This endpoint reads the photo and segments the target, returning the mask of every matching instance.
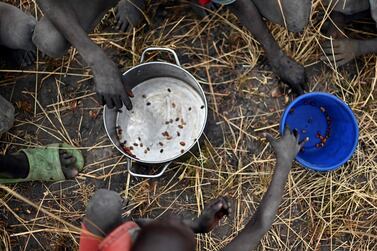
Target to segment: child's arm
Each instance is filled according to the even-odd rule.
[[[116,65],[106,55],[103,50],[99,47],[90,39],[85,31],[81,26],[77,18],[75,13],[70,5],[69,1],[55,0],[38,0],[38,4],[44,13],[48,18],[71,44],[76,48],[82,57],[92,70],[94,75],[94,79],[96,84],[96,91],[101,103],[105,104],[110,108],[116,107],[121,109],[123,102],[129,110],[132,108],[132,104],[128,95],[133,95],[122,80],[121,75]],[[115,6],[117,1],[113,1]]]
[[[184,224],[190,227],[194,233],[207,233],[211,231],[218,223],[224,216],[228,216],[230,214],[231,210],[230,205],[228,201],[225,197],[220,197],[206,208],[201,215],[197,218],[193,220],[183,220]]]
[[[230,242],[222,251],[249,251],[256,248],[264,235],[270,228],[274,220],[284,192],[284,188],[295,157],[303,145],[308,139],[301,143],[299,143],[299,136],[296,134],[292,134],[288,128],[285,129],[284,136],[279,140],[275,140],[271,135],[267,135],[267,138],[272,146],[276,155],[277,161],[275,170],[270,185],[254,215],[237,237]]]

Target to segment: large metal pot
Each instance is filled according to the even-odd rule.
[[[106,131],[113,144],[121,153],[127,157],[127,166],[130,174],[137,177],[154,178],[161,176],[165,171],[172,161],[182,157],[193,148],[201,136],[206,125],[208,109],[205,95],[200,85],[192,75],[181,67],[177,55],[173,50],[166,48],[148,48],[142,54],[140,64],[125,72],[123,77],[127,85],[130,86],[135,96],[132,100],[133,108],[130,112],[124,106],[121,110],[104,108],[104,122]],[[144,62],[146,53],[151,51],[163,51],[171,53],[175,60],[175,64],[160,61]],[[142,174],[134,171],[132,167],[132,161],[145,165],[160,165],[162,170],[156,174]]]

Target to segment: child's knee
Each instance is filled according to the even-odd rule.
[[[58,58],[64,56],[67,52],[70,46],[68,42],[64,37],[54,26],[47,18],[43,17],[37,24],[34,31],[33,38],[33,42],[41,52],[49,56],[54,58]]]

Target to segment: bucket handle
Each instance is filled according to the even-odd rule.
[[[158,173],[153,175],[142,174],[136,173],[133,171],[132,170],[132,160],[128,158],[127,159],[127,167],[130,174],[135,177],[148,178],[157,178],[163,175],[163,174],[170,165],[173,162],[169,162],[165,164],[164,165],[161,171],[161,172]]]
[[[143,63],[145,60],[145,55],[147,52],[154,51],[162,51],[169,52],[173,55],[177,65],[180,66],[181,66],[180,62],[177,55],[175,51],[169,48],[157,47],[152,47],[144,50],[141,56],[141,58],[140,62]]]

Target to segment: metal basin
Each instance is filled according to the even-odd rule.
[[[165,48],[149,48],[143,52],[140,64],[132,68],[123,74],[124,81],[131,87],[134,94],[132,99],[133,109],[129,112],[124,106],[121,110],[104,108],[104,122],[106,131],[113,144],[121,153],[127,157],[129,173],[135,176],[140,177],[153,178],[161,176],[172,161],[181,157],[192,149],[202,135],[206,124],[208,109],[205,95],[200,85],[192,75],[181,67],[177,55],[173,50]],[[165,62],[144,62],[145,54],[150,51],[166,51],[174,55],[176,64]],[[160,165],[162,170],[158,173],[153,175],[137,173],[132,167],[132,161],[147,165]]]

